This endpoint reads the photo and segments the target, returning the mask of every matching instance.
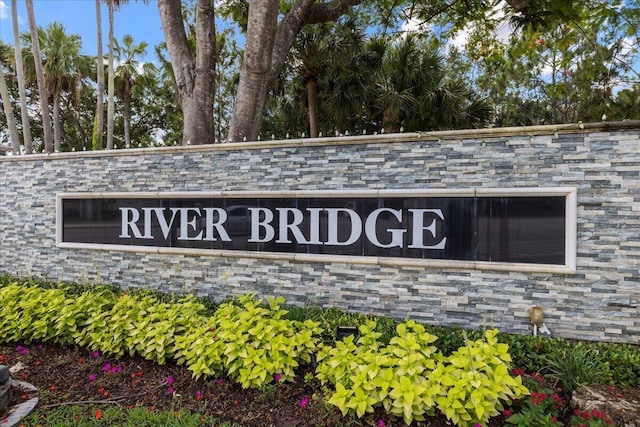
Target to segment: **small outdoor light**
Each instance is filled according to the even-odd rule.
[[[533,336],[537,336],[539,330],[545,333],[550,334],[550,332],[544,323],[544,317],[543,308],[535,306],[530,309],[530,320],[533,325]]]
[[[358,328],[355,326],[344,326],[342,325],[337,327],[337,338],[338,340],[342,340],[348,336],[352,335],[356,337],[358,333]]]
[[[530,309],[530,320],[533,325],[537,326],[541,326],[544,322],[544,315],[543,310],[541,307],[535,306]]]

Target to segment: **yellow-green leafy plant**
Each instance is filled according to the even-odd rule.
[[[184,333],[175,337],[175,356],[177,364],[184,364],[192,373],[194,378],[196,378],[219,375],[223,372],[222,357],[224,350],[224,342],[218,338],[216,328],[217,324],[214,318],[205,318],[201,324],[193,323],[190,326]]]
[[[0,341],[17,341],[30,339],[30,333],[29,329],[33,322],[33,312],[36,306],[39,302],[37,291],[34,287],[29,287],[21,286],[16,282],[2,288],[2,293],[0,293],[0,303],[3,307],[0,311]],[[32,299],[27,298],[32,295]]]
[[[99,328],[97,320],[101,314],[110,311],[117,300],[113,290],[102,287],[93,289],[85,291],[78,295],[71,295],[67,297],[63,306],[59,307],[59,312],[55,322],[56,335],[57,339],[60,343],[68,344],[73,343],[83,346],[88,346],[91,340],[89,333],[93,328]],[[105,326],[109,319],[102,318]]]
[[[145,297],[143,307],[136,314],[135,329],[131,330],[126,341],[129,349],[149,360],[153,360],[162,365],[169,359],[175,358],[177,352],[176,339],[190,330],[206,323],[207,319],[200,314],[204,311],[204,306],[196,300],[194,296],[190,295],[173,302],[161,302],[156,299],[149,299]]]
[[[382,346],[378,340],[381,334],[375,331],[376,324],[373,320],[359,326],[360,337],[355,345],[353,336],[348,337],[332,346],[322,347],[317,356],[318,364],[316,372],[321,384],[330,383],[335,386],[335,390],[328,402],[340,409],[343,415],[351,414],[360,417],[375,410],[375,407],[381,405],[390,413],[403,418],[407,426],[414,420],[424,420],[426,415],[434,415],[435,397],[440,393],[440,385],[428,379],[436,365],[433,355],[436,348],[430,345],[438,338],[426,332],[423,326],[413,321],[399,324],[396,329],[397,336],[392,337],[388,345]]]
[[[523,384],[520,376],[512,377],[509,373],[511,358],[508,352],[508,345],[499,343],[497,338],[498,330],[487,330],[484,335],[484,339],[473,341],[466,340],[466,345],[460,348],[448,357],[441,357],[432,375],[432,379],[438,382],[441,386],[441,393],[436,399],[437,406],[455,425],[463,427],[472,426],[476,424],[485,425],[490,417],[497,415],[504,409],[503,403],[509,403],[530,393]]]
[[[23,309],[23,313],[29,311],[30,313],[31,321],[29,325],[25,325],[23,332],[24,336],[23,341],[27,342],[40,341],[53,341],[55,338],[55,320],[58,315],[60,307],[64,305],[66,300],[66,296],[63,289],[44,289],[36,287],[30,287],[22,296],[20,304]]]
[[[93,348],[95,350],[105,351],[94,342],[94,337],[99,336],[101,332],[108,329],[111,321],[110,313],[114,306],[118,302],[117,295],[113,292],[106,289],[101,291],[88,290],[77,296],[68,309],[67,318],[64,323],[69,325],[74,330],[73,337],[76,344]],[[73,320],[74,315],[78,316]]]
[[[309,320],[303,322],[285,319],[287,311],[279,307],[284,302],[284,298],[270,298],[267,305],[262,304],[262,300],[258,299],[251,295],[246,295],[233,302],[222,303],[214,314],[218,339],[223,343],[222,363],[227,374],[238,381],[245,388],[259,388],[273,381],[276,376],[282,381],[288,381],[294,379],[294,371],[301,361],[309,363],[316,350],[321,330],[319,323]]]
[[[222,305],[211,317],[203,315],[205,307],[192,296],[166,302],[161,301],[152,292],[117,293],[105,288],[90,289],[79,295],[67,294],[65,288],[46,288],[17,283],[4,286],[0,292],[0,301],[5,307],[0,313],[0,342],[52,341],[67,344],[73,343],[120,357],[126,354],[139,355],[162,364],[170,358],[186,365],[196,377],[226,373],[246,387],[260,388],[276,379],[284,381],[293,379],[295,367],[311,361],[322,331],[318,322],[289,320],[284,317],[288,312],[280,308],[283,298],[269,300],[268,306],[250,295]]]
[[[26,286],[17,283],[13,283],[2,288],[0,295],[0,302],[3,308],[0,314],[0,341],[22,341],[28,343],[33,341],[70,343],[70,334],[63,337],[59,334],[55,324],[61,308],[65,306],[68,300],[64,290],[60,288],[46,289],[36,286]]]
[[[116,357],[120,357],[126,354],[134,355],[136,352],[131,337],[137,327],[138,312],[153,303],[153,298],[149,296],[141,298],[125,293],[121,293],[116,302],[109,311],[98,313],[93,317],[87,321],[87,331],[89,339],[88,346],[92,349],[115,355]]]

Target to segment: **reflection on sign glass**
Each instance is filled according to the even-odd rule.
[[[565,196],[549,196],[545,197],[508,197],[322,198],[118,198],[95,199],[63,198],[62,203],[62,241],[73,243],[209,249],[362,256],[553,264],[565,265]]]

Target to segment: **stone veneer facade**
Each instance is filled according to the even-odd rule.
[[[147,287],[166,292],[191,292],[219,299],[250,292],[263,296],[283,295],[289,303],[339,308],[437,324],[475,328],[496,327],[505,332],[532,333],[528,310],[535,305],[544,307],[545,322],[554,336],[640,344],[640,123],[621,123],[456,131],[264,142],[202,146],[0,157],[0,274],[65,281],[114,283],[124,287]],[[123,192],[250,191],[504,188],[509,187],[577,187],[577,271],[569,274],[468,269],[444,265],[440,267],[354,263],[345,260],[303,262],[289,259],[203,256],[60,248],[56,246],[56,194],[74,192]]]

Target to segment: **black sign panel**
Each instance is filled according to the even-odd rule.
[[[66,243],[121,245],[292,253],[478,261],[564,265],[566,257],[566,199],[564,195],[553,196],[483,197],[364,197],[234,198],[192,197],[138,198],[133,197],[89,198],[66,196],[61,200],[61,242]]]

